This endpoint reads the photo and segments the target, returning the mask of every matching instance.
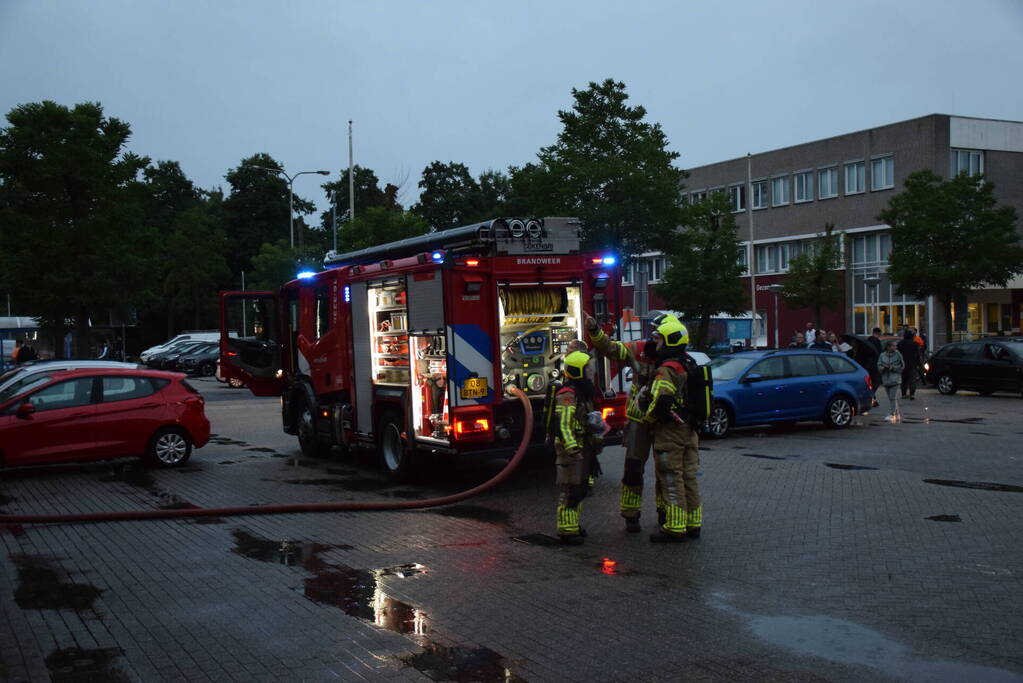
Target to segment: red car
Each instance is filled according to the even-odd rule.
[[[210,438],[210,425],[204,413],[204,399],[186,380],[184,374],[158,371],[91,368],[37,373],[38,379],[20,388],[15,396],[5,396],[0,391],[0,466],[30,465],[73,460],[93,460],[124,456],[142,455],[155,465],[165,467],[179,465],[187,461],[193,448],[203,447]]]

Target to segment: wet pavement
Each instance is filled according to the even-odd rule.
[[[1023,548],[1019,528],[1023,515],[1023,399],[962,393],[946,398],[926,389],[904,405],[902,424],[884,423],[883,413],[862,417],[842,433],[814,424],[741,430],[722,441],[702,441],[700,484],[705,506],[703,538],[676,546],[650,545],[645,534],[626,534],[616,511],[622,450],[610,447],[601,458],[606,473],[584,506],[585,546],[561,547],[553,531],[555,492],[550,462],[530,459],[497,489],[456,505],[412,511],[235,516],[81,525],[0,525],[0,681],[125,681],[432,680],[437,681],[802,680],[1023,681]],[[472,487],[499,472],[504,462],[433,463],[419,484],[394,484],[379,474],[373,454],[318,460],[301,457],[294,439],[280,432],[278,402],[201,380],[216,437],[182,469],[153,471],[132,460],[10,470],[0,473],[0,510],[11,514],[262,506],[278,503],[425,499]],[[652,500],[645,500],[644,527],[653,528]]]

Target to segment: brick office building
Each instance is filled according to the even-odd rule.
[[[865,334],[875,326],[895,332],[905,323],[925,330],[934,348],[948,340],[939,303],[933,296],[918,300],[903,295],[887,280],[887,258],[891,248],[890,228],[876,219],[891,197],[900,192],[907,174],[926,168],[945,178],[959,172],[982,173],[995,184],[998,203],[1012,205],[1023,218],[1023,123],[935,114],[915,119],[690,169],[684,192],[687,200],[697,200],[717,190],[729,194],[739,231],[739,238],[748,251],[751,217],[753,222],[756,304],[761,329],[757,345],[773,347],[777,328],[781,347],[813,317],[811,311],[789,309],[782,298],[776,303],[768,285],[784,282],[789,260],[830,223],[844,235],[844,302],[838,312],[825,311],[822,322],[824,329]],[[955,306],[955,336],[977,336],[1004,331],[1020,331],[1023,308],[1023,276],[1003,287],[974,291],[963,306]],[[647,266],[651,283],[658,282],[666,266],[663,255],[646,254],[635,263]],[[626,273],[624,285],[632,285],[633,268]],[[655,296],[651,296],[651,307],[659,307]],[[749,290],[749,276],[743,278]]]

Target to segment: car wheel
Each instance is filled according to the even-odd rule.
[[[836,396],[829,401],[826,407],[824,422],[829,428],[840,429],[847,427],[851,422],[854,411],[853,406],[849,399],[844,396]]]
[[[724,438],[727,434],[731,426],[732,419],[729,409],[724,405],[720,403],[715,403],[707,420],[707,433],[713,438],[717,439]]]
[[[211,363],[206,363],[201,365],[199,369],[199,374],[203,377],[212,377],[215,372],[215,366]]]
[[[167,427],[156,432],[150,440],[147,449],[147,459],[153,464],[159,467],[172,467],[181,465],[189,459],[192,449],[192,440],[186,431],[177,427]]]
[[[299,399],[293,423],[296,429],[299,443],[302,453],[307,457],[320,457],[329,453],[329,447],[320,443],[318,439],[318,428],[313,411],[313,407],[309,405],[309,400],[303,396]]]
[[[399,481],[410,481],[413,470],[413,453],[405,437],[404,422],[396,412],[386,412],[381,416],[377,431],[378,448],[382,464],[388,476]]]
[[[943,374],[938,378],[937,387],[940,393],[947,395],[955,394],[957,390],[957,386],[951,376],[947,374]]]
[[[239,379],[235,378],[229,378],[228,383],[229,387],[234,388],[241,388],[245,386],[243,381]]]

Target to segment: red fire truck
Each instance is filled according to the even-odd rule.
[[[514,385],[526,393],[535,414],[533,443],[544,442],[543,409],[549,386],[558,379],[568,342],[583,338],[583,311],[612,324],[621,308],[619,260],[612,254],[580,252],[579,221],[565,218],[497,219],[343,254],[328,253],[321,273],[303,273],[277,291],[238,291],[221,293],[221,375],[240,380],[257,396],[280,395],[284,432],[297,435],[304,455],[324,455],[335,447],[376,446],[388,473],[406,479],[416,457],[430,454],[511,453],[523,438],[524,406],[506,390]],[[625,395],[608,384],[609,367],[596,360],[600,407],[615,439],[625,424]]]

